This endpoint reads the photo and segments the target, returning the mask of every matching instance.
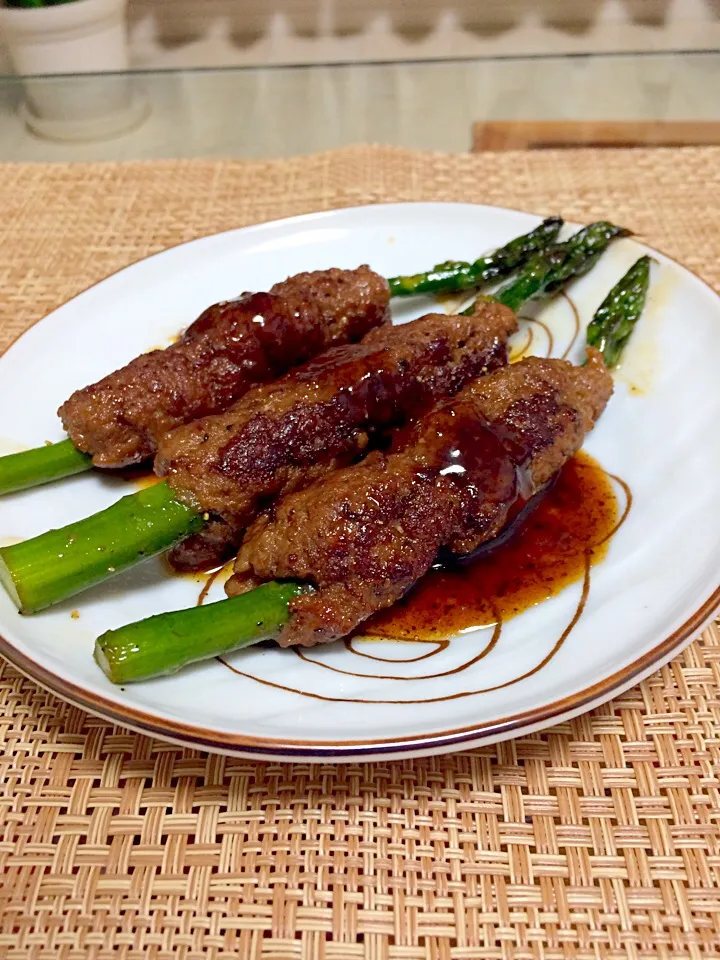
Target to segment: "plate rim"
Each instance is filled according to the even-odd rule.
[[[223,753],[233,753],[296,760],[318,757],[340,760],[366,755],[443,752],[470,741],[477,746],[520,735],[528,728],[545,728],[569,715],[575,715],[607,701],[643,678],[694,640],[720,609],[720,584],[707,600],[671,635],[625,667],[578,692],[537,707],[496,720],[432,733],[371,740],[285,740],[208,730],[166,718],[161,721],[155,716],[128,704],[121,713],[114,702],[63,679],[17,650],[4,636],[0,635],[0,654],[23,674],[54,694],[94,715],[123,727],[130,727],[152,737],[181,741],[187,746]]]
[[[593,684],[565,697],[491,721],[430,733],[369,740],[302,740],[261,737],[193,726],[168,718],[161,718],[131,705],[121,707],[115,702],[62,678],[17,649],[7,638],[0,634],[0,655],[25,676],[60,698],[92,714],[122,727],[129,727],[143,734],[219,753],[297,760],[319,757],[341,761],[358,757],[447,752],[466,743],[481,745],[523,734],[528,728],[539,729],[605,702],[651,673],[656,665],[661,666],[698,636],[720,610],[720,587],[719,583],[708,598],[673,632],[639,657]],[[96,286],[139,264],[195,242],[241,231],[257,231],[282,224],[303,223],[346,212],[365,211],[382,207],[415,207],[432,205],[485,208],[543,219],[542,215],[518,208],[452,201],[393,201],[386,203],[359,204],[275,219],[207,234],[174,244],[130,262],[85,287],[35,321],[10,342],[0,355],[0,361],[37,325]],[[715,297],[720,299],[720,293],[694,270],[658,248],[642,243],[646,248],[661,255],[692,276]]]

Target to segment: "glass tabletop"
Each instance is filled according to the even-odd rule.
[[[360,142],[456,152],[470,149],[474,125],[502,122],[573,121],[688,121],[720,122],[720,52],[514,57],[467,60],[162,71],[35,78],[0,77],[0,161],[60,161],[232,156],[254,158],[301,154]],[[62,124],[69,119],[82,139],[67,140]]]

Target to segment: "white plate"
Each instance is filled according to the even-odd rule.
[[[703,282],[673,261],[657,253],[648,308],[630,346],[613,399],[585,447],[610,472],[622,476],[635,497],[630,516],[612,541],[607,559],[594,569],[586,611],[549,664],[525,679],[512,682],[542,661],[572,618],[579,600],[579,584],[509,622],[492,654],[462,673],[446,673],[474,655],[487,639],[487,631],[462,634],[430,662],[406,662],[419,652],[413,645],[390,643],[373,646],[373,654],[398,661],[394,666],[363,659],[365,677],[347,676],[298,659],[292,652],[261,648],[237,654],[231,662],[259,679],[302,690],[296,694],[235,674],[214,660],[170,678],[119,689],[109,683],[91,660],[94,637],[105,630],[158,612],[193,605],[198,593],[197,581],[170,576],[156,560],[34,618],[21,618],[0,590],[0,627],[3,655],[40,683],[88,710],[141,732],[241,756],[347,759],[430,754],[499,740],[568,718],[624,690],[671,658],[701,630],[719,603],[720,515],[715,501],[720,464],[719,428],[720,300]],[[150,347],[165,343],[211,303],[249,289],[262,289],[296,271],[367,263],[386,276],[423,269],[446,258],[469,259],[535,226],[538,218],[515,211],[460,204],[402,204],[351,209],[292,219],[212,236],[170,250],[121,271],[67,303],[26,333],[0,360],[1,453],[63,437],[54,410],[77,387],[93,381]],[[5,543],[90,514],[132,490],[125,481],[93,473],[0,500],[0,537]],[[573,287],[572,296],[585,323],[618,276],[647,248],[625,239],[615,244],[593,272]],[[569,306],[560,301],[542,313],[555,336],[555,354],[564,352],[572,327]],[[332,667],[357,671],[358,661],[340,644],[312,651],[310,656]],[[428,302],[394,303],[397,321],[426,313]],[[394,674],[403,680],[373,678],[372,673]]]

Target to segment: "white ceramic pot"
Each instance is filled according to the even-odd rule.
[[[27,124],[39,134],[60,139],[91,139],[116,135],[141,121],[145,111],[144,105],[133,97],[131,79],[125,74],[129,68],[126,17],[127,0],[77,0],[51,7],[23,9],[0,6],[0,31],[8,47],[16,72],[25,78],[26,101],[23,110]],[[101,74],[91,79],[78,74]]]

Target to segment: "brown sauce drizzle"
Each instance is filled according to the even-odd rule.
[[[223,571],[224,567],[220,567],[208,575],[207,576],[204,584],[198,596],[196,605],[201,607],[204,603],[211,589],[221,572]]]
[[[342,674],[376,680],[411,681],[462,673],[490,653],[501,639],[503,621],[558,592],[575,581],[583,581],[577,608],[547,654],[534,667],[500,684],[420,699],[371,699],[324,695],[268,680],[246,672],[218,658],[231,672],[270,687],[326,702],[414,704],[450,701],[509,687],[539,672],[555,657],[581,617],[589,595],[592,565],[603,560],[610,540],[626,518],[633,502],[630,489],[623,479],[606,473],[595,460],[582,451],[564,467],[558,478],[520,530],[498,547],[461,569],[437,569],[430,572],[406,600],[370,621],[364,631],[378,639],[420,642],[433,647],[426,653],[402,660],[381,657],[359,650],[351,637],[345,640],[346,649],[355,656],[386,663],[411,663],[429,659],[449,647],[447,635],[494,624],[490,639],[455,668],[419,677],[367,674],[335,667],[313,658],[311,652],[295,648],[295,653],[310,665]],[[459,601],[455,609],[438,589],[447,576],[454,578],[449,587]],[[621,512],[611,481],[622,489],[625,502]],[[464,579],[471,581],[471,602],[461,595]],[[483,583],[479,582],[481,568],[488,575]]]
[[[518,344],[512,345],[509,357],[509,363],[515,363],[529,355],[534,337],[534,330],[532,326],[528,326],[525,331],[526,336],[524,342]]]
[[[565,291],[561,291],[560,296],[566,301],[572,313],[574,320],[574,331],[573,335],[560,359],[567,359],[579,336],[581,327],[581,323],[579,311],[576,305],[570,296]]]
[[[560,592],[567,586],[582,579],[588,557],[591,565],[604,559],[609,540],[619,521],[618,503],[609,477],[596,461],[582,451],[566,464],[556,481],[518,531],[499,547],[487,551],[465,566],[442,566],[429,572],[409,595],[391,608],[372,618],[363,628],[363,635],[384,639],[432,641],[505,621]]]
[[[518,361],[529,355],[530,351],[530,347],[534,339],[534,327],[540,327],[544,332],[547,339],[547,345],[544,354],[536,354],[549,358],[552,356],[554,347],[554,336],[548,324],[544,321],[535,317],[523,315],[518,315],[518,320],[522,321],[530,325],[528,328],[530,336],[526,344],[520,350],[512,349],[509,362],[513,363]]]
[[[534,327],[541,327],[547,339],[547,347],[543,356],[550,358],[553,354],[555,339],[551,329],[547,323],[539,318],[520,314],[518,319],[527,323],[525,341],[512,347],[510,358],[510,362],[514,363],[529,355],[534,339]],[[571,312],[574,322],[573,333],[560,359],[567,359],[577,342],[581,329],[581,320],[579,311],[573,300],[565,291],[561,291],[559,295],[567,304]]]
[[[202,606],[207,598],[211,589],[218,579],[222,577],[225,581],[232,575],[234,562],[234,558],[221,566],[205,574],[191,573],[185,575],[193,579],[204,581],[196,602],[196,606]],[[173,573],[181,576],[184,574],[179,574],[168,564]]]
[[[392,699],[377,698],[373,699],[336,696],[330,696],[292,687],[247,673],[231,665],[221,657],[216,658],[232,672],[241,677],[257,681],[262,685],[322,701],[369,704],[405,704],[412,705],[451,701],[507,688],[537,673],[551,661],[562,647],[582,615],[589,595],[590,583],[590,563],[586,561],[581,597],[576,609],[569,622],[548,653],[533,667],[521,674],[501,683],[469,690],[459,690],[454,693],[436,697]],[[419,678],[408,678],[396,676],[380,677],[341,670],[305,657],[313,666],[321,666],[334,672],[362,678],[398,680],[403,679],[430,679],[451,674],[458,674],[490,652],[491,646],[487,645],[482,652],[452,670]],[[502,629],[502,625],[499,621],[494,630],[491,642],[493,646],[498,642]]]

